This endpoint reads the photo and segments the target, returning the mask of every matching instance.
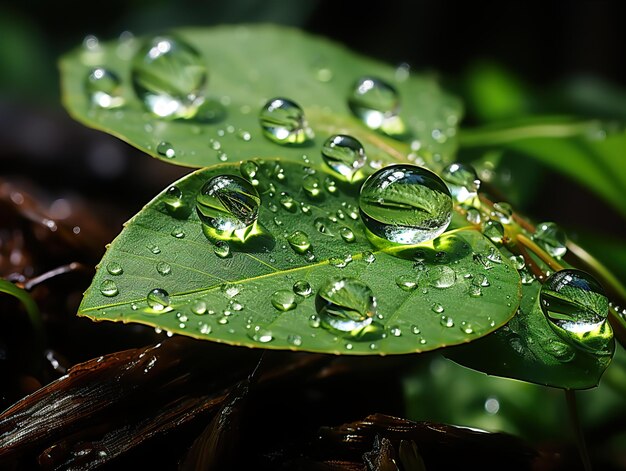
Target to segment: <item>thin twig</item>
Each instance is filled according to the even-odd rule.
[[[576,440],[577,446],[583,465],[585,471],[592,471],[591,461],[588,452],[577,409],[575,391],[571,389],[565,389],[566,402],[568,407],[568,410],[572,425]]]

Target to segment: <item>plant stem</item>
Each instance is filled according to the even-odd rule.
[[[570,417],[576,440],[577,446],[583,465],[585,471],[592,471],[591,461],[588,452],[578,413],[576,401],[575,390],[569,389],[565,390],[566,401],[568,408],[568,412]]]
[[[516,240],[529,249],[535,254],[554,271],[558,271],[563,269],[563,266],[559,263],[533,241],[529,238],[522,234],[517,234]]]
[[[45,343],[45,335],[43,325],[38,307],[36,303],[27,291],[4,279],[0,279],[0,292],[8,294],[15,297],[21,302],[25,309],[34,333],[37,346],[39,351],[43,351]]]

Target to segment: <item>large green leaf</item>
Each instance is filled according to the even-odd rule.
[[[390,161],[405,157],[409,151],[408,141],[415,142],[412,147],[427,155],[452,156],[456,148],[456,126],[460,119],[460,101],[442,92],[433,77],[408,75],[406,69],[396,69],[380,62],[366,58],[328,40],[311,36],[297,30],[276,26],[226,26],[207,29],[181,29],[174,32],[198,50],[206,63],[209,75],[207,94],[210,103],[223,110],[223,117],[205,123],[198,119],[167,121],[149,115],[131,89],[131,60],[142,38],[121,43],[110,42],[92,50],[80,49],[67,54],[61,61],[63,99],[66,108],[74,118],[87,125],[115,135],[151,155],[175,164],[197,167],[207,166],[218,162],[218,156],[234,161],[256,157],[279,157],[300,160],[304,154],[315,161],[319,158],[321,144],[332,134],[350,134],[361,140],[371,160]],[[401,142],[372,131],[352,115],[347,104],[347,97],[356,80],[363,75],[379,77],[397,87],[401,100],[400,115],[408,131]],[[258,119],[259,110],[268,100],[278,96],[297,102],[304,110],[316,137],[306,145],[292,147],[276,145],[262,135]],[[92,68],[106,67],[122,79],[125,106],[111,110],[95,108],[85,90],[85,81]],[[170,142],[176,151],[176,158],[168,159],[159,155],[155,149],[160,142]],[[250,134],[250,140],[241,139],[241,130]]]
[[[373,246],[358,215],[355,187],[340,186],[333,192],[326,191],[312,199],[303,191],[303,179],[314,170],[295,163],[281,162],[284,172],[276,171],[277,161],[266,161],[259,172],[260,188],[276,187],[262,192],[258,223],[261,233],[248,238],[245,243],[230,242],[230,254],[224,259],[214,253],[216,240],[204,230],[194,208],[196,195],[210,177],[223,174],[239,174],[239,166],[225,163],[197,171],[176,182],[176,187],[182,191],[183,210],[171,211],[166,204],[167,192],[162,192],[131,220],[110,246],[80,307],[80,313],[93,319],[143,323],[183,335],[244,346],[353,354],[393,354],[424,351],[474,340],[505,324],[517,309],[520,295],[520,278],[508,259],[497,260],[495,246],[478,231],[466,229],[453,230],[428,243],[418,246]],[[355,337],[317,326],[316,291],[332,277],[357,278],[370,287],[377,301],[375,324],[366,334]],[[271,297],[280,289],[287,296],[297,281],[307,281],[313,289],[311,297],[296,296],[297,307],[285,312],[274,307]],[[292,249],[287,239],[296,229],[308,234],[314,259]],[[165,289],[172,303],[159,314],[149,307],[145,297],[155,288]],[[417,288],[403,290],[397,282],[408,280],[416,282]],[[319,168],[314,175],[322,182],[329,176]],[[348,243],[344,238],[348,229],[355,237]],[[284,192],[296,201],[294,205],[280,203],[290,202]]]
[[[579,348],[574,344],[565,341],[552,330],[539,304],[540,283],[536,281],[529,285],[523,285],[520,309],[508,324],[490,335],[471,344],[446,351],[446,356],[462,365],[495,375],[566,389],[584,389],[596,386],[612,358],[615,346],[613,338],[596,351],[590,351]]]

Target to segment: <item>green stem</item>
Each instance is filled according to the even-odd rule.
[[[526,139],[539,138],[561,138],[574,136],[584,134],[597,125],[597,121],[585,121],[583,122],[557,123],[535,124],[520,125],[506,128],[494,129],[485,128],[465,129],[460,130],[458,137],[460,146],[465,147],[475,147],[499,145]]]
[[[0,291],[15,297],[21,302],[25,309],[34,332],[37,345],[41,352],[45,344],[45,335],[43,325],[38,307],[34,300],[27,291],[4,279],[0,279]]]
[[[566,388],[565,393],[568,410],[575,436],[579,452],[583,465],[585,471],[592,471],[591,461],[588,452],[577,409],[575,390],[567,389]]]

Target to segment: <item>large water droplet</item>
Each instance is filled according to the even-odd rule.
[[[321,152],[324,162],[339,176],[343,179],[350,182],[357,181],[365,177],[361,171],[366,162],[366,156],[362,144],[356,139],[347,135],[332,135],[324,144]]]
[[[567,238],[565,232],[553,222],[544,222],[536,226],[536,230],[532,237],[534,241],[550,255],[558,258],[562,257],[567,251]]]
[[[305,118],[304,112],[300,106],[292,101],[285,98],[274,98],[266,103],[262,109],[259,116],[259,121],[265,136],[269,139],[280,144],[301,144],[314,137],[312,131],[309,127]]]
[[[444,168],[441,175],[448,187],[453,198],[459,203],[463,203],[474,204],[480,184],[480,181],[473,167],[469,165],[460,163],[452,163]]]
[[[376,300],[371,290],[366,284],[355,278],[347,278],[333,277],[321,286],[317,294],[316,307],[323,327],[354,337],[370,337],[368,334],[382,329],[373,323],[373,319],[376,313]]]
[[[181,39],[170,36],[156,36],[147,41],[138,52],[133,61],[132,70],[132,81],[135,92],[148,110],[159,117],[180,118],[190,118],[195,116],[204,100],[204,89],[207,79],[207,71],[204,63],[199,53],[191,46]]]
[[[114,276],[119,276],[119,275],[123,274],[123,267],[118,262],[112,261],[107,264],[106,267],[108,273]]]
[[[612,333],[606,321],[608,314],[608,300],[602,287],[591,275],[576,269],[563,269],[550,276],[541,287],[540,294],[540,305],[550,324],[557,333],[566,340],[572,340],[591,349],[598,348],[599,344],[610,340]]]
[[[146,300],[149,307],[154,311],[158,312],[162,312],[166,310],[170,305],[170,300],[169,295],[165,289],[159,288],[155,288],[150,291],[147,296]]]
[[[121,80],[114,72],[100,67],[92,70],[86,78],[85,89],[90,98],[92,104],[100,108],[109,109],[120,107],[125,103],[122,94]]]
[[[367,76],[358,79],[353,86],[348,97],[348,104],[353,114],[364,122],[370,129],[381,130],[389,134],[401,134],[405,132],[404,125],[397,115],[400,107],[400,101],[398,93],[394,87],[381,79]]]
[[[415,244],[433,239],[443,233],[450,223],[452,212],[452,200],[447,186],[437,175],[424,168],[408,164],[396,164],[385,167],[371,175],[364,183],[360,191],[359,203],[361,216],[367,228],[375,235],[399,244]]]
[[[103,281],[100,285],[100,291],[103,296],[109,297],[113,297],[119,294],[118,288],[115,282],[107,279]]]
[[[311,246],[310,240],[308,236],[304,231],[297,230],[287,236],[287,240],[294,251],[298,253],[303,254],[307,252]]]
[[[282,311],[288,311],[296,308],[297,305],[295,295],[292,290],[285,290],[279,290],[274,292],[271,297],[271,303],[277,310]]]
[[[236,175],[219,175],[211,178],[204,184],[196,199],[196,208],[198,215],[208,230],[210,234],[219,238],[237,238],[245,241],[251,227],[257,220],[260,202],[259,194],[253,185],[245,179]]]

